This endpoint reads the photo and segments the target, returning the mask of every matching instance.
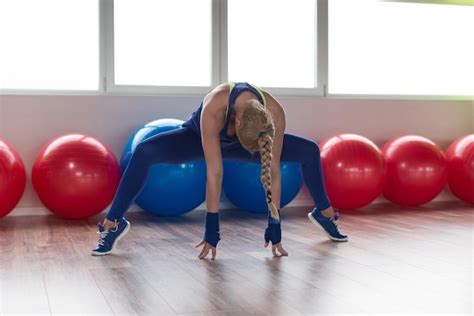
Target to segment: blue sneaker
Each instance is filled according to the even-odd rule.
[[[340,242],[347,241],[348,237],[346,235],[342,235],[339,231],[338,227],[339,213],[335,212],[335,219],[331,219],[323,215],[315,208],[313,211],[308,213],[308,217],[312,223],[313,223],[318,227],[324,231],[331,240]]]
[[[130,222],[129,222],[123,218],[118,221],[116,220],[117,227],[106,230],[100,222],[98,225],[99,230],[98,233],[100,235],[97,247],[90,253],[94,256],[100,256],[110,254],[113,250],[117,243],[129,230],[130,226]]]

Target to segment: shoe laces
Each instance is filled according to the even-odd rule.
[[[335,226],[336,231],[339,235],[340,233],[338,226],[338,219],[335,215],[335,217],[333,220],[332,218],[330,219]]]
[[[105,242],[105,239],[109,233],[110,232],[116,232],[118,229],[118,224],[116,219],[115,221],[115,226],[111,229],[106,229],[101,232],[100,231],[96,232],[99,234],[99,239],[98,244],[101,246],[103,246]]]
[[[101,232],[96,232],[99,234],[99,238],[98,245],[100,246],[104,246],[105,240],[105,239],[107,236],[109,232],[109,230],[105,230]]]

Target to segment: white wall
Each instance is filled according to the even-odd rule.
[[[20,154],[26,166],[29,180],[26,192],[18,207],[32,207],[41,205],[31,187],[30,174],[32,164],[39,149],[52,138],[62,134],[74,132],[88,133],[110,146],[119,160],[122,148],[131,132],[138,126],[154,119],[167,117],[185,119],[199,104],[202,96],[0,96],[0,138],[10,143]],[[319,141],[336,134],[349,132],[360,134],[369,138],[379,145],[393,137],[405,134],[418,134],[429,138],[445,149],[452,140],[462,135],[474,132],[474,103],[466,101],[419,101],[397,100],[356,100],[300,97],[279,97],[280,102],[286,107],[288,119],[288,132],[298,134]],[[305,204],[309,202],[307,192],[303,191],[292,205]]]

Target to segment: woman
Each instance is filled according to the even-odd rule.
[[[216,256],[216,246],[220,239],[219,228],[219,205],[223,172],[222,159],[228,159],[251,162],[262,162],[262,183],[265,190],[269,212],[268,223],[264,236],[266,247],[271,241],[273,255],[288,255],[281,244],[281,230],[279,213],[281,188],[280,161],[291,161],[301,163],[305,182],[310,192],[316,207],[308,214],[309,219],[323,230],[333,241],[347,241],[347,237],[339,232],[337,225],[338,214],[332,208],[326,194],[321,167],[319,148],[316,143],[300,137],[284,133],[286,121],[284,108],[268,93],[248,83],[227,83],[220,85],[207,94],[200,106],[179,129],[161,133],[142,142],[137,146],[124,173],[112,205],[103,223],[98,225],[100,236],[97,247],[92,251],[92,255],[107,255],[113,250],[118,240],[126,234],[131,225],[123,216],[143,187],[150,167],[157,163],[178,163],[205,158],[207,168],[206,201],[207,208],[204,238],[196,247],[203,246],[198,258],[203,259],[210,253],[212,261]]]

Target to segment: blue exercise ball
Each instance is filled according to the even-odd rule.
[[[268,213],[268,208],[266,201],[264,189],[260,180],[261,174],[261,164],[255,163],[247,163],[235,161],[226,161],[224,163],[224,170],[223,187],[226,196],[236,207],[247,210],[253,213]],[[281,207],[283,207],[293,200],[300,190],[303,183],[301,164],[290,162],[281,162]]]
[[[143,189],[134,202],[147,212],[160,216],[177,216],[192,210],[201,204],[205,199],[206,175],[206,166],[204,160],[176,164],[162,163],[152,166],[149,172],[146,183]],[[135,149],[139,143],[157,134],[182,127],[183,121],[174,119],[160,119],[149,123],[139,128],[130,136],[122,154],[121,163],[121,171],[124,172]]]

